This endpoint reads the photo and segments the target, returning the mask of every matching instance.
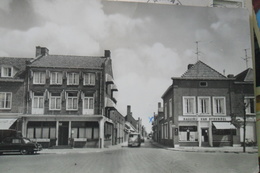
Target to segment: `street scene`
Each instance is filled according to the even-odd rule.
[[[158,145],[150,140],[146,140],[140,147],[127,147],[127,143],[126,143],[108,148],[92,150],[88,149],[79,149],[79,151],[73,151],[65,149],[54,150],[48,151],[48,149],[39,152],[39,154],[22,156],[15,154],[5,154],[0,157],[0,172],[14,173],[15,172],[34,172],[43,173],[47,172],[52,173],[61,172],[65,173],[78,172],[90,172],[103,173],[107,172],[124,173],[144,173],[142,172],[156,173],[160,172],[167,173],[217,173],[221,172],[240,173],[250,172],[255,173],[257,172],[257,154],[255,149],[252,153],[232,152],[207,152],[175,151],[159,147]]]
[[[70,1],[58,0],[48,1],[11,0],[0,2],[0,157],[0,172],[12,173],[57,172],[69,173],[73,172],[158,173],[217,173],[221,172],[236,173],[258,173],[259,161],[257,130],[259,98],[255,97],[255,89],[256,73],[254,60],[259,54],[258,33],[254,33],[252,27],[258,28],[254,10],[258,9],[258,2],[253,8],[251,0],[136,0],[128,1],[84,0]]]

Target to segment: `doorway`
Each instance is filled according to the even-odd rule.
[[[68,145],[68,138],[69,126],[69,122],[59,122],[59,129],[58,136],[59,134],[58,139],[58,145]]]
[[[202,128],[201,131],[201,145],[204,146],[209,146],[209,129],[207,128]]]

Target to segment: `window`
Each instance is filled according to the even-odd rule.
[[[207,82],[203,81],[202,81],[199,83],[200,87],[207,87],[208,86]]]
[[[190,97],[187,96],[183,97],[183,114],[186,115],[194,115],[195,113],[195,97]]]
[[[0,92],[0,109],[11,109],[12,95],[12,93],[8,92],[4,93],[6,92]]]
[[[61,94],[59,93],[51,93],[50,96],[49,109],[52,110],[61,110]]]
[[[95,74],[93,73],[87,73],[85,74],[84,75],[84,82],[83,80],[84,84],[85,85],[95,85]]]
[[[67,104],[66,106],[67,110],[77,110],[78,108],[78,97],[77,92],[69,92],[67,93],[67,97],[66,101],[67,99]]]
[[[166,123],[164,124],[165,132],[165,139],[168,139],[168,129],[169,131],[168,127],[168,123]]]
[[[34,72],[33,77],[33,84],[45,84],[45,79],[46,73],[44,72]]]
[[[210,97],[198,97],[198,113],[202,115],[209,115],[211,114],[210,107],[211,103],[210,105]]]
[[[79,74],[77,73],[68,73],[67,76],[67,85],[78,85],[79,83]]]
[[[226,108],[225,97],[213,97],[213,111],[214,115],[225,115],[226,113]]]
[[[167,109],[167,103],[165,103],[165,113],[164,111],[165,115],[164,113],[165,119],[167,119],[167,112],[168,114]]]
[[[172,99],[170,99],[169,102],[169,117],[172,117]]]
[[[55,85],[61,85],[62,83],[62,73],[60,72],[51,72],[50,75],[50,84]]]
[[[179,140],[182,141],[198,141],[198,137],[197,126],[179,126]]]
[[[255,113],[254,102],[254,98],[252,97],[245,97],[244,101],[245,107],[245,113],[248,114],[254,114]]]
[[[2,73],[1,77],[13,77],[13,68],[11,67],[2,67],[2,70],[1,75]]]
[[[94,114],[94,98],[92,97],[84,97],[83,105],[84,103],[83,108],[83,114]]]
[[[171,140],[172,138],[172,121],[170,121],[169,124],[169,136]]]
[[[42,93],[34,93],[33,102],[33,108],[43,108],[44,106],[44,94]]]

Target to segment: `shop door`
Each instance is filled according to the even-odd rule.
[[[69,128],[68,130],[69,123],[67,122],[59,122],[59,134],[58,141],[58,145],[68,145],[68,136]]]
[[[208,128],[202,128],[201,131],[201,145],[204,146],[209,146],[209,133],[208,135],[209,131]]]

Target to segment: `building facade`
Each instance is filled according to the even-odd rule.
[[[36,57],[28,59],[18,58],[14,60],[11,58],[2,59],[1,63],[3,79],[2,77],[1,88],[3,108],[1,111],[10,118],[12,114],[17,119],[16,124],[21,124],[16,129],[21,131],[24,136],[38,142],[42,143],[44,147],[60,146],[81,147],[103,147],[106,131],[105,124],[114,124],[108,115],[108,109],[115,109],[115,100],[112,93],[117,90],[114,85],[111,60],[110,51],[106,51],[104,56],[97,57],[58,55],[49,55],[49,49],[37,46],[36,49]]]
[[[248,125],[248,133],[253,132],[255,120],[253,117],[253,103],[251,99],[253,98],[253,85],[252,78],[250,82],[239,82],[241,74],[234,77],[233,75],[224,76],[201,61],[196,62],[198,63],[188,65],[188,69],[180,78],[176,77],[172,78],[172,84],[165,92],[162,97],[164,108],[164,116],[160,123],[161,128],[161,143],[165,145],[174,147],[179,146],[226,146],[241,145],[241,127],[234,123],[233,123],[232,119],[235,115],[236,119],[241,118],[243,114],[243,106],[238,106],[248,102],[252,105],[246,108],[251,110],[251,116],[247,116],[247,121],[251,123],[250,128]],[[250,74],[247,80],[253,76]]]

